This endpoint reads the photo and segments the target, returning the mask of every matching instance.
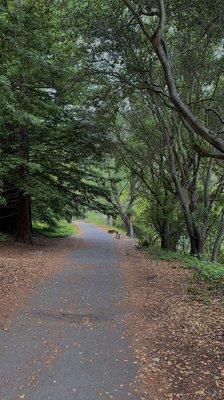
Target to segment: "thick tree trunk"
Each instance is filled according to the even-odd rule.
[[[22,242],[25,243],[33,243],[31,231],[31,205],[30,198],[28,195],[21,193],[19,196],[18,202],[17,215],[17,228],[16,241]]]
[[[194,255],[200,258],[200,257],[204,250],[204,238],[197,229],[195,229],[194,227],[193,232],[189,232],[190,246],[190,254],[193,255]]]
[[[165,229],[159,232],[160,235],[161,249],[165,250],[169,250],[176,251],[178,242],[180,236],[179,234],[175,234],[168,229]]]
[[[161,233],[160,236],[161,245],[161,249],[166,250],[170,250],[171,245],[170,240],[170,236],[166,235],[168,234]]]
[[[168,250],[170,250],[171,246],[171,235],[169,222],[167,220],[163,220],[163,221],[160,226],[160,235],[161,245],[161,249]]]

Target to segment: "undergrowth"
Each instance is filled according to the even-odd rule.
[[[78,229],[75,225],[64,220],[62,220],[55,225],[57,226],[49,226],[46,224],[38,221],[34,222],[33,226],[35,231],[44,236],[52,238],[65,237],[77,234],[78,230]]]
[[[208,284],[208,289],[214,290],[219,289],[224,289],[224,264],[216,263],[209,261],[205,259],[200,259],[181,252],[175,251],[177,252],[167,250],[163,250],[155,247],[149,247],[148,250],[153,257],[157,259],[169,261],[180,261],[182,267],[195,270],[195,277],[198,283]]]

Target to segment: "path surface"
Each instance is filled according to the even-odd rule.
[[[130,391],[130,385],[135,379],[137,367],[133,358],[131,347],[126,333],[127,327],[123,321],[123,316],[130,311],[121,304],[125,291],[125,285],[118,248],[118,241],[102,230],[91,225],[82,223],[80,224],[84,237],[84,246],[71,252],[68,261],[64,267],[31,294],[26,307],[14,320],[8,332],[0,331],[0,400],[17,400],[21,399],[30,400],[95,400],[99,399],[138,400]]]

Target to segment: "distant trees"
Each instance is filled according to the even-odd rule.
[[[134,232],[133,228],[132,219],[135,202],[139,193],[140,185],[140,181],[137,175],[130,170],[127,170],[124,163],[120,163],[118,158],[114,160],[112,159],[109,166],[105,167],[105,171],[108,175],[107,182],[107,186],[109,194],[108,199],[109,203],[112,207],[115,215],[119,215],[125,227],[127,236],[132,237],[134,236]]]

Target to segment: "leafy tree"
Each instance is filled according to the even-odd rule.
[[[102,195],[103,189],[92,183],[95,176],[92,165],[99,162],[104,145],[106,151],[106,138],[100,127],[96,127],[83,117],[78,102],[77,90],[82,90],[82,83],[73,83],[79,75],[79,59],[82,55],[74,47],[74,43],[77,38],[77,30],[68,26],[68,17],[66,3],[45,2],[41,1],[7,2],[1,6],[1,46],[2,50],[1,79],[7,88],[1,99],[1,137],[2,149],[8,164],[2,164],[3,197],[6,204],[1,209],[1,227],[11,232],[15,231],[17,239],[26,242],[32,241],[31,232],[32,216],[50,221],[60,217],[71,218],[72,214],[80,212],[83,206],[100,207],[97,197]]]

